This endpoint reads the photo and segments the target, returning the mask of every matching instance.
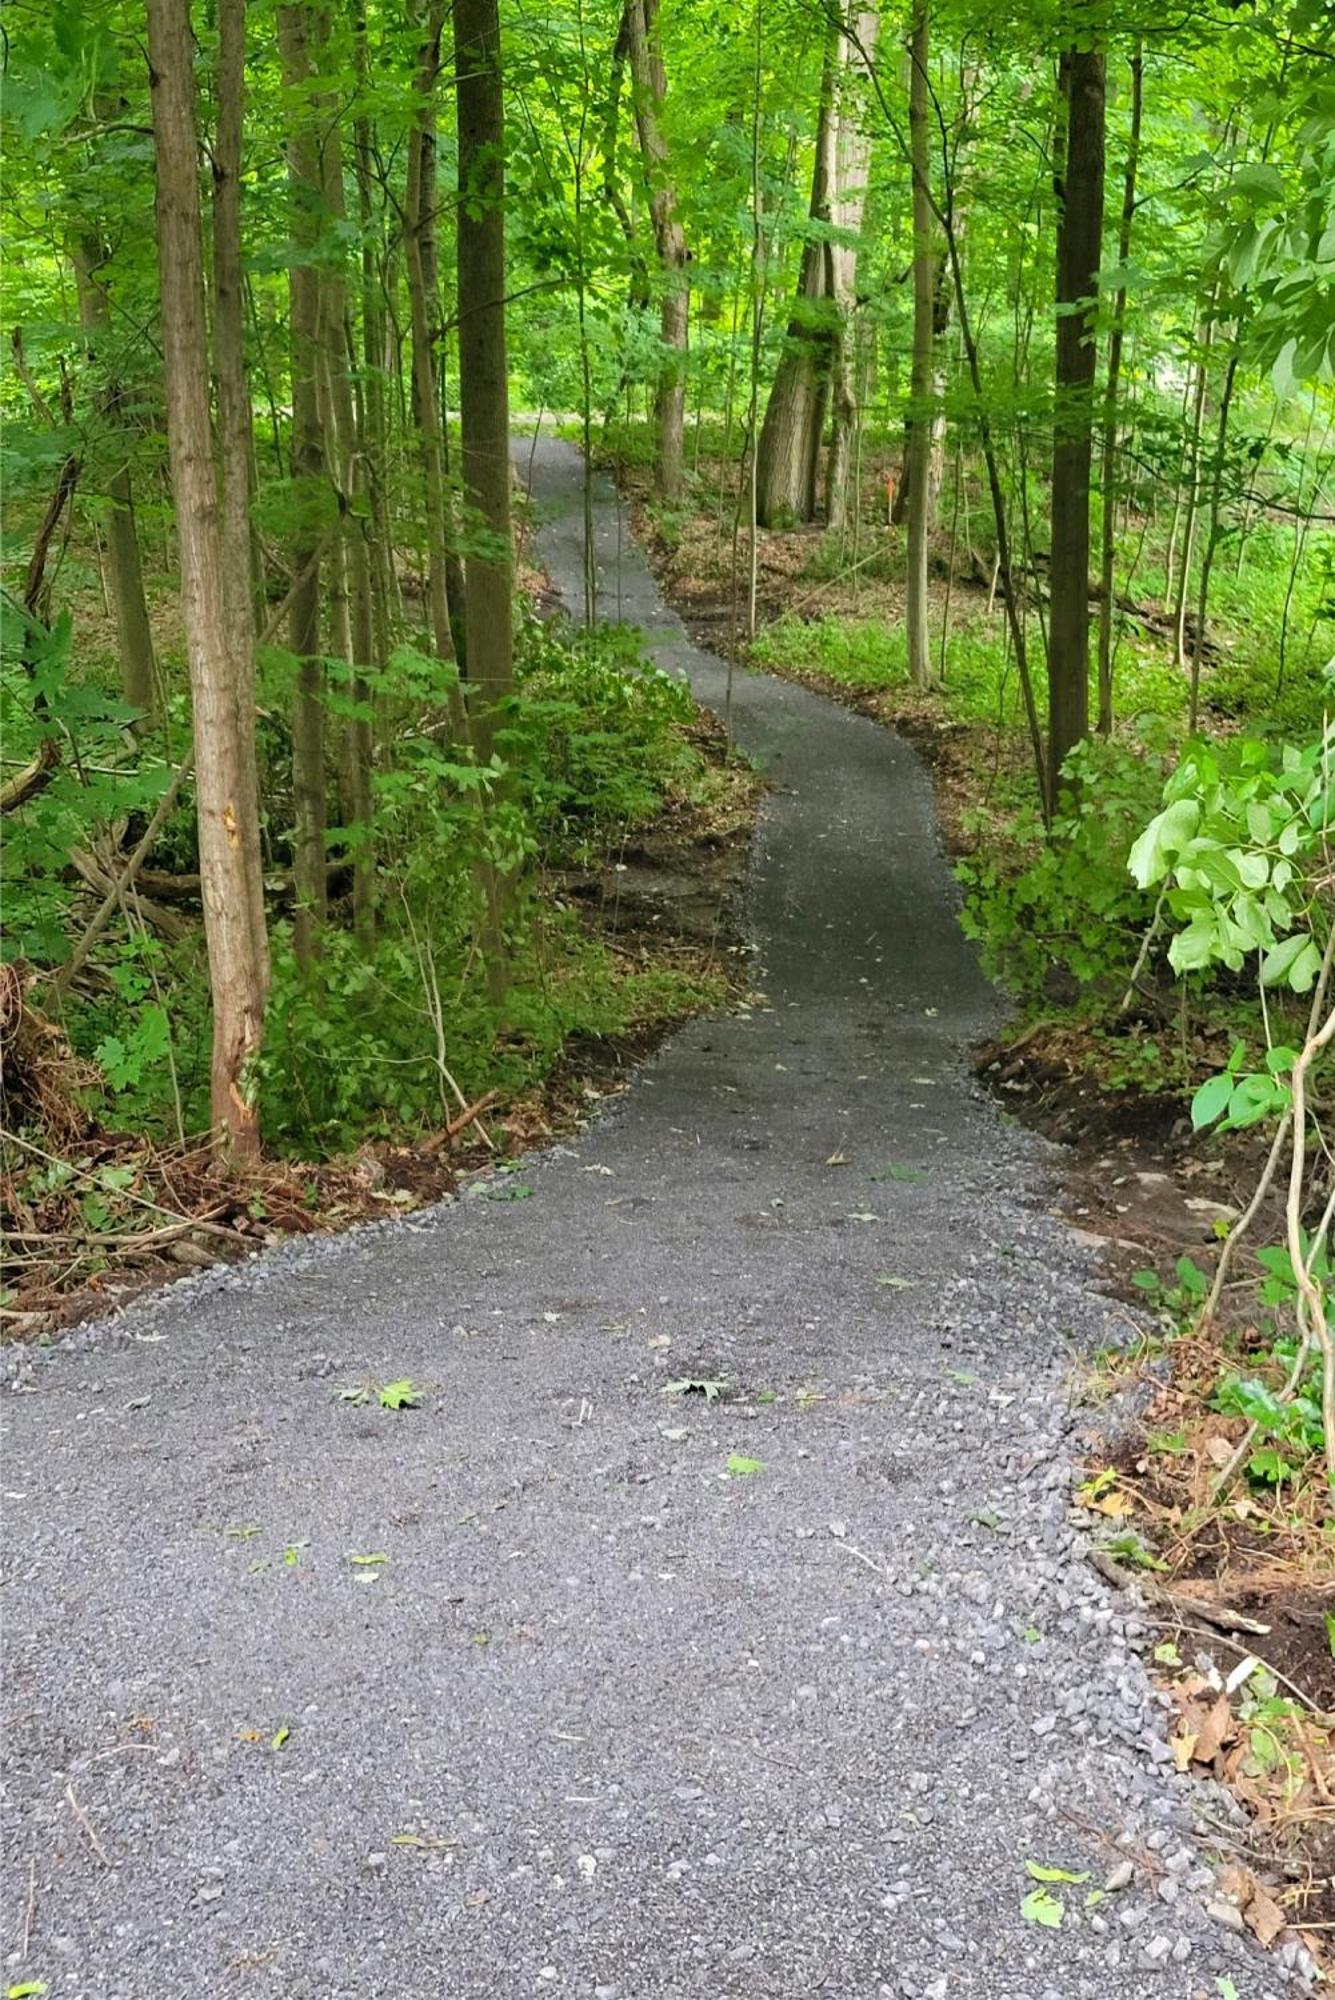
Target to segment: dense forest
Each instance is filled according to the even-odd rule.
[[[1327,1324],[1328,1153],[1319,1122],[1331,1039],[1330,680],[1335,584],[1335,94],[1327,10],[1316,1],[1136,11],[1083,0],[1002,9],[919,0],[905,13],[777,0],[747,8],[591,0],[530,10],[486,0],[59,4],[8,12],[4,654],[5,1158],[19,1265],[59,1239],[80,1279],[107,1245],[177,1220],[164,1160],[241,1176],[261,1158],[344,1159],[371,1142],[451,1139],[544,1078],[575,1044],[659,1027],[746,986],[723,953],[623,950],[567,890],[668,814],[746,817],[749,782],[675,681],[642,665],[589,556],[584,625],[548,620],[525,552],[524,450],[544,419],[624,480],[664,566],[739,665],[799,675],[955,743],[953,825],[970,929],[1032,1023],[1074,1023],[1118,1086],[1190,1105],[1196,1127],[1265,1132],[1265,1191],[1287,1191],[1275,1251],[1296,1413],[1259,1415],[1297,1450],[1319,1449],[1320,1374],[1335,1465],[1335,1354]]]

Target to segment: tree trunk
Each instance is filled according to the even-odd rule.
[[[383,313],[373,220],[372,179],[374,160],[374,135],[370,120],[363,116],[354,123],[355,162],[361,247],[361,393],[357,409],[358,464],[368,506],[375,662],[383,667],[389,656],[391,618],[394,610],[394,555],[386,493],[387,443],[385,396],[385,317]],[[364,5],[358,4],[355,21],[355,59],[359,90],[370,86]]]
[[[431,145],[432,118],[443,22],[443,0],[432,0],[416,83],[418,107],[409,139],[404,205],[404,240],[411,318],[413,404],[423,467],[427,521],[428,591],[432,641],[438,658],[449,662],[457,658],[450,617],[444,457],[423,252],[423,167]],[[460,741],[467,739],[467,722],[460,695],[451,701],[451,719]]]
[[[1123,280],[1115,296],[1108,356],[1101,453],[1101,495],[1102,503],[1098,657],[1098,727],[1100,734],[1110,735],[1113,724],[1113,635],[1118,403],[1127,291]],[[1118,245],[1119,269],[1124,272],[1129,259],[1135,210],[1143,105],[1143,55],[1139,41],[1131,58],[1131,120],[1124,179]]]
[[[259,1126],[254,1094],[254,1065],[262,1044],[266,979],[252,928],[248,863],[260,853],[253,770],[246,772],[241,708],[247,692],[235,682],[236,651],[228,642],[222,572],[221,530],[212,438],[192,42],[188,0],[148,0],[148,40],[157,172],[156,228],[161,289],[161,327],[169,452],[180,559],[182,608],[190,670],[195,750],[199,859],[213,1011],[212,1116],[216,1140],[237,1157],[253,1157],[259,1150]]]
[[[910,51],[909,126],[912,178],[914,323],[906,463],[908,499],[906,619],[909,673],[915,686],[926,687],[932,678],[928,625],[928,553],[933,364],[936,283],[933,266],[933,221],[930,196],[930,145],[928,71],[930,24],[926,0],[916,0]]]
[[[106,521],[108,586],[117,632],[122,691],[126,702],[140,712],[130,728],[141,735],[156,708],[155,657],[146,603],[129,468],[121,442],[125,432],[121,418],[122,388],[118,381],[107,384],[99,400],[100,412],[108,428],[110,444],[119,462],[105,480],[109,509]],[[82,237],[72,247],[81,323],[88,357],[92,360],[109,323],[107,292],[98,275],[105,260],[104,246],[94,237]]]
[[[804,247],[795,306],[761,428],[755,468],[758,524],[775,528],[815,518],[821,447],[842,340],[841,318],[853,296],[856,274],[856,248],[840,243],[837,261],[827,238],[831,224],[852,236],[860,226],[865,191],[866,150],[857,130],[858,109],[849,87],[852,70],[876,35],[876,14],[850,0],[850,12],[830,32],[823,68],[810,212],[821,236]],[[848,412],[846,399],[837,422],[847,440]],[[838,454],[846,469],[846,441]]]
[[[503,105],[497,0],[453,0],[457,93],[459,202],[457,228],[460,394],[463,491],[469,513],[470,547],[465,566],[465,622],[471,686],[475,691],[471,708],[474,741],[479,761],[490,760],[495,711],[510,691],[512,667],[512,606],[511,481],[505,309],[506,270]]]
[[[1090,498],[1093,398],[1097,359],[1092,309],[1101,257],[1104,163],[1105,60],[1099,51],[1074,48],[1061,56],[1061,84],[1068,112],[1065,175],[1058,202],[1056,360],[1052,486],[1049,672],[1048,797],[1055,805],[1061,767],[1070,751],[1088,735]]]
[[[321,308],[321,336],[333,463],[342,508],[343,534],[336,550],[338,595],[330,603],[336,644],[330,649],[350,666],[349,691],[353,707],[344,744],[346,816],[355,829],[353,897],[354,929],[365,950],[373,944],[376,866],[372,824],[371,772],[373,747],[367,670],[374,662],[371,572],[367,536],[365,468],[358,450],[351,375],[352,351],[348,322],[346,277],[340,254],[323,269]],[[330,104],[322,148],[321,169],[325,213],[339,231],[346,220],[341,143],[335,105]],[[363,506],[353,507],[354,494]]]
[[[658,23],[658,0],[627,0],[623,21],[632,82],[635,116],[649,192],[650,210],[663,285],[660,320],[662,343],[655,404],[658,491],[666,501],[678,500],[682,491],[689,294],[686,245],[660,120],[667,89]]]
[[[293,255],[289,276],[292,426],[292,469],[297,526],[289,550],[294,583],[289,618],[289,646],[297,661],[297,681],[292,716],[294,946],[299,967],[309,972],[318,954],[327,912],[325,852],[324,694],[325,672],[321,656],[319,536],[312,530],[326,484],[319,392],[320,330],[320,278],[316,261],[322,191],[318,124],[311,89],[310,37],[316,11],[302,0],[279,8],[279,38],[285,89],[293,96],[287,150],[289,221]]]
[[[1201,489],[1202,442],[1207,402],[1209,360],[1215,332],[1214,312],[1218,291],[1217,284],[1205,312],[1205,321],[1201,328],[1191,405],[1189,448],[1189,476],[1181,526],[1181,553],[1173,607],[1175,660],[1179,669],[1186,666],[1185,640],[1187,607]]]
[[[510,692],[512,676],[512,595],[511,482],[505,303],[506,282],[504,118],[498,0],[454,0],[458,180],[457,253],[462,480],[468,535],[464,590],[464,613],[471,702],[470,723],[477,761],[490,764],[500,706]],[[482,942],[491,999],[499,1004],[508,981],[503,920],[505,885],[499,868],[487,863],[479,876],[485,911]]]
[[[847,521],[850,460],[857,415],[853,336],[856,301],[857,243],[865,202],[870,160],[870,141],[865,131],[856,83],[874,53],[879,25],[878,12],[864,6],[853,6],[850,21],[851,33],[840,44],[841,61],[836,70],[836,110],[833,183],[830,193],[830,220],[836,233],[825,244],[826,282],[830,305],[829,401],[831,438],[826,474],[826,519],[829,526],[841,529]]]
[[[254,462],[253,420],[244,357],[245,300],[241,210],[246,0],[217,0],[216,128],[213,161],[214,333],[218,453],[221,477],[221,581],[236,700],[246,824],[260,824],[255,715],[255,564],[250,509]],[[261,848],[258,840],[244,850],[252,947],[267,992],[270,968]]]
[[[1199,718],[1201,664],[1205,648],[1209,587],[1222,528],[1222,495],[1229,420],[1240,357],[1235,336],[1234,345],[1226,367],[1217,420],[1216,452],[1212,478],[1209,519],[1198,586],[1195,628],[1192,647],[1188,727],[1193,734],[1197,729]]]

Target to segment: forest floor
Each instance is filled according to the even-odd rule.
[[[1001,1011],[959,931],[925,771],[904,741],[778,678],[728,675],[666,608],[601,482],[594,511],[602,579],[667,669],[686,673],[770,780],[746,900],[755,953],[750,1004],[675,1036],[606,1118],[442,1208],[194,1276],[49,1350],[9,1350],[7,1973],[57,1999],[130,1992],[187,2000],[241,1991],[312,2000],[541,1993],[629,2000],[836,1992],[896,2000],[1270,2000],[1302,1973],[1302,1884],[1260,1885],[1248,1820],[1170,1741],[1171,1707],[1146,1673],[1156,1639],[1144,1615],[1091,1564],[1090,1514],[1070,1503],[1090,1424],[1068,1401],[1078,1356],[1124,1344],[1125,1310],[1098,1288],[1091,1251],[1048,1211],[1055,1155],[979,1091],[968,1058]],[[540,556],[572,613],[580,612],[580,466],[555,442],[536,454]]]

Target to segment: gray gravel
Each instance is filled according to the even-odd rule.
[[[996,1005],[956,927],[925,774],[904,742],[792,685],[739,675],[731,708],[737,737],[775,780],[756,849],[750,907],[762,1004],[682,1033],[584,1138],[430,1213],[194,1278],[13,1367],[8,1412],[6,1975],[45,1980],[48,1999],[193,2000],[235,1993],[312,2000],[841,1995],[841,2000],[1213,2000],[1231,1976],[1241,2000],[1280,1993],[1294,1975],[1215,1914],[1194,1821],[1222,1840],[1233,1821],[1222,1795],[1172,1775],[1162,1712],[1140,1665],[1146,1625],[1090,1572],[1068,1510],[1071,1359],[1116,1334],[1086,1254],[1046,1212],[1046,1149],[1005,1124],[969,1080],[963,1054]],[[725,677],[665,607],[600,481],[604,606],[644,626],[660,659],[721,707]],[[569,447],[544,439],[535,458],[540,554],[573,609],[579,602],[579,464]],[[1060,1929],[1025,1922],[1026,1858],[1114,1885],[1093,1908],[1068,1884]],[[338,1385],[407,1376],[431,1388],[424,1408],[399,1414],[338,1402]],[[663,1394],[681,1377],[727,1381],[719,1399]],[[764,1469],[729,1477],[734,1453]]]

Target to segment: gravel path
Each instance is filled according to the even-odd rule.
[[[510,1996],[892,2000],[1180,2000],[1277,1994],[1286,1970],[1207,1917],[1193,1813],[1228,1822],[1220,1796],[1175,1778],[1138,1653],[1145,1629],[1089,1572],[1067,1510],[1070,1358],[1112,1330],[1083,1253],[1045,1212],[1045,1155],[972,1087],[962,1054],[995,1005],[956,926],[925,773],[897,738],[791,684],[739,675],[735,734],[775,780],[755,854],[751,910],[763,1004],[681,1034],[585,1138],[429,1214],[198,1277],[17,1366],[7,1413],[7,1980],[44,1979],[47,1999],[198,2000],[235,1993],[298,2000],[510,2000]],[[598,487],[605,609],[643,625],[658,657],[721,706],[724,669],[688,642]],[[579,463],[570,447],[543,440],[534,458],[540,555],[570,605],[579,604]],[[1059,1929],[1025,1920],[1026,1859],[1116,1881],[1135,1876],[1088,1909],[1085,1885],[1058,1884]],[[408,1377],[431,1388],[424,1408],[398,1414],[336,1400],[339,1384]],[[717,1399],[663,1392],[682,1377],[730,1384]]]

